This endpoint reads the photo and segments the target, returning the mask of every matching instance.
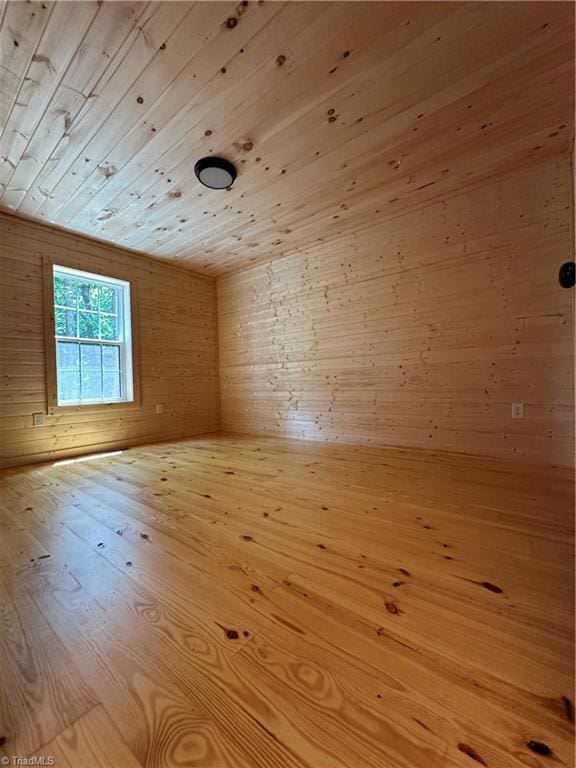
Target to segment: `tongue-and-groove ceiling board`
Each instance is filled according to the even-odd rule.
[[[0,208],[211,274],[218,274],[357,234],[362,229],[548,153],[569,151],[573,112],[574,4],[541,2],[395,2],[257,2],[7,2],[0,11]],[[233,160],[240,173],[231,191],[212,191],[201,186],[194,176],[194,162],[211,153]]]

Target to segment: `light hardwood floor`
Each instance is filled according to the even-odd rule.
[[[565,469],[526,466],[453,455],[256,438],[219,436],[135,448],[114,456],[6,471],[0,476],[0,732],[3,755],[55,756],[58,766],[116,768],[186,766],[373,768],[517,768],[573,765],[573,520],[572,473]]]

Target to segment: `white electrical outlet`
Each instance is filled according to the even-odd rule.
[[[43,425],[44,421],[44,414],[40,412],[38,413],[34,413],[32,414],[33,418],[33,426],[39,426]]]
[[[163,414],[164,412],[164,404],[162,403],[157,403],[155,406],[155,413],[158,414]]]
[[[511,410],[511,415],[513,419],[524,419],[524,403],[512,403]]]

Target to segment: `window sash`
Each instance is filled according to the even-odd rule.
[[[119,288],[118,311],[114,313],[101,310],[100,299],[97,310],[81,309],[77,298],[75,307],[57,304],[54,297],[54,308],[76,312],[76,336],[66,336],[57,334],[54,327],[56,363],[56,380],[57,404],[63,406],[77,406],[113,403],[132,402],[134,397],[131,336],[130,283],[112,278],[102,278],[96,275],[53,265],[53,281],[57,277],[83,284],[96,285],[107,288]],[[78,345],[78,370],[80,399],[68,400],[60,399],[60,372],[76,372],[76,369],[62,369],[58,363],[58,342],[74,343]],[[82,358],[81,345],[100,346],[100,366],[99,370],[102,396],[97,398],[82,398]],[[98,316],[98,334],[101,335],[100,317],[116,317],[119,339],[88,339],[80,336],[79,318],[81,312]],[[120,394],[118,398],[104,396],[104,372],[102,358],[102,346],[116,346],[119,351],[119,362]]]

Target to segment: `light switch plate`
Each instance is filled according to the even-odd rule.
[[[32,414],[33,418],[33,426],[42,426],[44,423],[44,414],[40,412],[38,413],[34,413]]]
[[[163,414],[164,412],[164,404],[162,403],[157,403],[155,406],[155,413],[158,414]]]

